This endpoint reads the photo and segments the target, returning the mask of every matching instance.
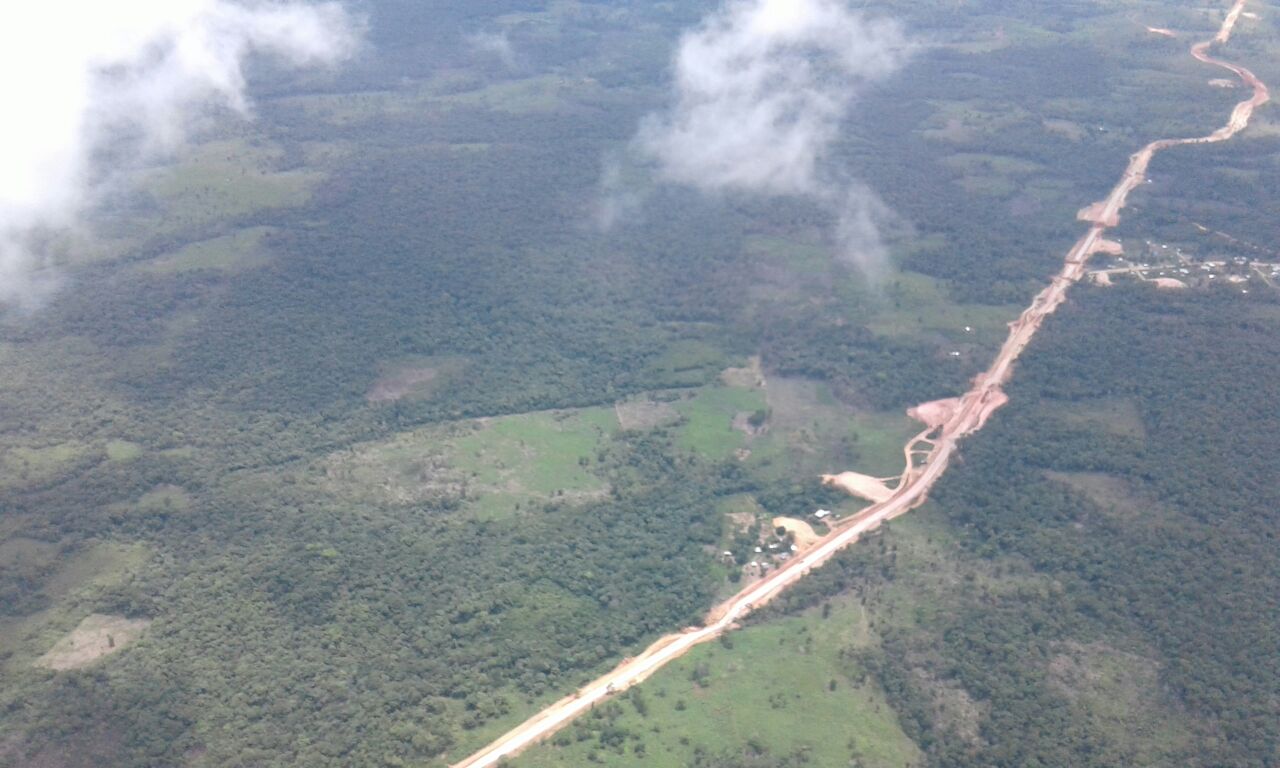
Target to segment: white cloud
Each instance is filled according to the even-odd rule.
[[[885,208],[865,186],[837,181],[840,176],[823,169],[840,127],[866,84],[888,76],[902,66],[912,48],[899,24],[891,20],[869,18],[851,10],[840,0],[731,0],[682,38],[675,60],[675,98],[669,110],[644,119],[633,145],[640,153],[656,161],[661,178],[711,192],[728,191],[812,197],[830,208],[840,221],[837,236],[850,258],[869,268],[884,257],[875,222]]]
[[[498,33],[480,32],[466,37],[467,41],[474,50],[496,57],[507,69],[515,69],[517,64],[514,46],[505,32]]]
[[[182,139],[192,116],[213,105],[247,114],[244,66],[250,54],[265,54],[297,67],[332,63],[352,53],[356,44],[355,25],[339,3],[268,2],[264,0],[126,0],[122,2],[84,2],[80,0],[40,0],[5,3],[0,12],[0,96],[4,99],[6,119],[0,122],[0,269],[0,304],[32,302],[43,257],[38,246],[40,230],[70,225],[113,169],[94,162],[95,155],[129,156],[174,148]]]

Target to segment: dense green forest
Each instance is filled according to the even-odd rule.
[[[1109,186],[1131,149],[1152,136],[1195,132],[1224,114],[1232,94],[1209,90],[1179,41],[1138,39],[1116,21],[1133,10],[1095,2],[885,4],[925,45],[899,74],[867,91],[841,130],[830,164],[872,187],[893,212],[882,225],[894,262],[878,286],[832,256],[830,211],[803,199],[708,196],[636,173],[640,210],[609,231],[592,224],[603,170],[630,142],[642,117],[666,104],[672,47],[715,3],[370,1],[367,52],[343,70],[301,76],[254,69],[256,121],[220,127],[93,215],[101,243],[68,261],[64,288],[36,313],[0,313],[0,764],[65,766],[442,765],[659,635],[695,621],[740,576],[711,555],[750,541],[725,512],[801,515],[840,500],[815,486],[812,473],[899,460],[905,407],[961,390],[1078,233],[1074,212]],[[1172,297],[1122,293],[1084,296],[1044,342],[1081,366],[1065,373],[1035,354],[1008,414],[973,446],[934,510],[963,531],[967,557],[1012,557],[1057,581],[990,612],[977,594],[954,594],[955,610],[856,655],[881,683],[911,736],[938,764],[1102,764],[1120,748],[1083,736],[1025,661],[987,665],[1033,632],[1087,643],[1091,632],[1161,660],[1163,694],[1207,718],[1204,764],[1245,764],[1275,746],[1266,699],[1266,637],[1202,638],[1205,625],[1274,614],[1263,542],[1243,527],[1266,497],[1265,466],[1227,465],[1227,430],[1201,435],[1214,421],[1262,432],[1264,340],[1273,305],[1213,294]],[[1043,469],[1120,474],[1197,528],[1114,531],[1067,547],[1081,498]],[[933,722],[902,660],[922,658],[990,707],[980,744],[958,741]],[[87,615],[151,622],[138,643],[89,667],[55,672],[34,664]],[[1140,400],[1147,441],[1096,434],[1067,420],[1049,433],[1032,411],[1041,400],[1106,396]],[[896,582],[895,565],[878,549],[853,554],[791,592],[771,616],[817,609],[829,597]],[[1238,206],[1274,185],[1239,174],[1203,211],[1242,236],[1264,237]],[[689,754],[701,766],[803,766],[808,753],[762,745]],[[1233,476],[1235,527],[1210,528],[1197,506]],[[519,55],[506,63],[469,43],[477,33],[501,33]],[[1162,228],[1178,220],[1156,184],[1142,201]],[[757,356],[769,386],[725,384]],[[1213,175],[1196,162],[1207,154],[1171,157],[1168,173]],[[1009,486],[991,486],[982,462],[1005,462]],[[652,422],[623,423],[621,404],[647,406]],[[1151,559],[1154,575],[1120,574],[1124,560]],[[1216,614],[1193,598],[1202,587],[1224,595]],[[1170,24],[1205,25],[1191,10],[1170,10]],[[1192,437],[1225,466],[1191,460]],[[1220,561],[1196,561],[1194,543],[1210,542]],[[1176,473],[1157,472],[1164,455],[1185,457]],[[1220,374],[1196,367],[1199,354],[1214,354]],[[1226,594],[1237,567],[1251,584]],[[1206,663],[1178,663],[1194,644]],[[1182,409],[1220,407],[1186,422]],[[1247,546],[1256,566],[1227,555]],[[1171,593],[1183,614],[1158,610]],[[1014,504],[1033,499],[1043,521]],[[759,435],[730,426],[745,415]]]
[[[990,427],[965,444],[962,463],[941,482],[925,514],[944,526],[956,553],[973,568],[967,577],[914,598],[941,608],[885,622],[877,647],[850,652],[882,685],[908,732],[938,766],[1178,764],[1212,766],[1267,766],[1280,759],[1280,715],[1275,696],[1280,680],[1276,595],[1280,595],[1273,451],[1277,302],[1221,291],[1172,296],[1147,289],[1083,290],[1047,324],[1008,390],[1013,401]],[[789,593],[773,612],[796,612],[855,589],[889,612],[888,584],[912,577],[895,564],[898,535],[891,531],[880,546],[853,550]],[[979,714],[975,730],[961,729],[936,699],[948,687],[959,687]]]

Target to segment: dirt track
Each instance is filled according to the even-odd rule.
[[[1106,198],[1087,208],[1094,224],[1066,255],[1063,268],[1010,327],[1010,333],[990,367],[974,379],[971,389],[959,398],[943,423],[931,425],[904,447],[907,464],[901,481],[891,497],[848,519],[819,543],[765,578],[750,585],[711,611],[703,625],[661,638],[639,655],[623,661],[618,667],[568,697],[554,703],[480,751],[456,764],[454,768],[486,768],[550,735],[610,695],[638,683],[696,645],[716,638],[753,610],[858,539],[861,534],[918,506],[947,468],[961,438],[980,430],[992,413],[1008,401],[1002,389],[1011,374],[1012,366],[1045,320],[1063,303],[1068,288],[1083,277],[1089,256],[1103,248],[1102,234],[1116,222],[1130,192],[1142,182],[1154,153],[1173,146],[1225,141],[1247,126],[1254,109],[1269,100],[1268,88],[1249,69],[1210,57],[1207,51],[1216,43],[1226,43],[1248,0],[1236,0],[1215,38],[1193,45],[1190,52],[1197,60],[1230,70],[1254,91],[1251,98],[1236,105],[1227,124],[1205,137],[1155,140],[1133,155],[1121,179]],[[927,461],[917,466],[913,455],[927,452]]]

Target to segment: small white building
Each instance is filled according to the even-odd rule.
[[[823,519],[827,517],[832,514],[830,510],[822,509],[818,509],[814,514],[815,517],[819,519]]]

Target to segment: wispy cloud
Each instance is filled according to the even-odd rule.
[[[34,303],[46,281],[39,276],[45,257],[40,248],[40,232],[71,225],[114,170],[100,159],[109,156],[116,163],[175,148],[184,138],[192,117],[214,106],[248,114],[244,65],[252,54],[265,54],[296,67],[329,64],[352,54],[357,42],[356,24],[339,3],[267,2],[263,0],[133,0],[118,2],[39,1],[6,3],[0,11],[0,92],[7,118],[0,122],[0,272],[0,305]]]
[[[517,61],[515,49],[511,41],[505,32],[498,33],[488,32],[479,32],[466,37],[468,44],[476,51],[495,57],[508,69],[516,69]]]
[[[632,145],[640,154],[656,162],[660,179],[712,192],[730,191],[811,197],[830,209],[839,221],[836,234],[844,255],[871,271],[884,261],[884,249],[876,222],[887,210],[870,189],[824,168],[841,125],[867,84],[887,77],[901,67],[913,48],[899,24],[891,20],[871,18],[849,9],[841,0],[730,0],[682,38],[674,61],[674,98],[669,110],[645,118]]]

